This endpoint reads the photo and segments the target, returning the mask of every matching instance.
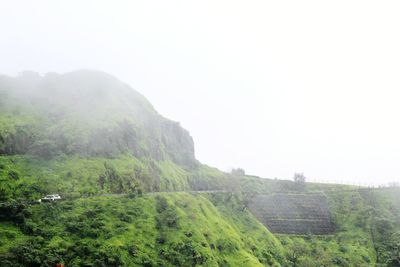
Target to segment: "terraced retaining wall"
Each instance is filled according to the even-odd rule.
[[[312,234],[319,235],[332,234],[335,230],[331,217],[326,197],[320,194],[273,194],[269,195],[258,195],[253,198],[249,205],[250,210],[272,233],[291,234]]]

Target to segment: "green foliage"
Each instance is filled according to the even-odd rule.
[[[293,180],[295,185],[295,189],[300,191],[304,191],[304,190],[306,186],[306,178],[303,173],[295,173],[294,176]]]
[[[20,175],[19,174],[18,172],[14,170],[10,170],[8,173],[8,177],[14,180],[18,180]]]
[[[25,206],[23,203],[12,200],[14,201],[0,203],[0,221],[11,221],[15,223],[22,223],[24,220]]]
[[[307,250],[307,246],[306,242],[302,239],[295,239],[291,240],[286,247],[286,256],[289,262],[294,266],[298,266],[299,262],[303,261],[306,256],[308,252]]]
[[[0,201],[7,201],[13,199],[37,200],[47,194],[58,193],[64,198],[72,198],[103,194],[115,194],[126,193],[134,196],[150,191],[181,191],[189,189],[188,172],[181,167],[171,162],[156,162],[150,159],[140,159],[127,155],[112,159],[97,158],[66,157],[62,156],[48,160],[41,158],[29,156],[0,156],[0,163],[2,167],[0,171]]]
[[[175,207],[168,204],[167,200],[165,197],[161,196],[157,196],[156,201],[156,210],[158,214],[156,218],[156,228],[158,229],[162,229],[165,227],[178,228],[178,226],[179,218]]]
[[[193,190],[224,190],[229,184],[229,176],[215,168],[210,167],[206,165],[200,165],[196,168],[190,171],[190,175],[188,179],[190,186]]]
[[[17,234],[9,234],[7,247],[0,245],[0,262],[8,262],[15,266],[51,266],[58,262],[62,262],[69,266],[215,266],[223,262],[231,266],[243,265],[248,266],[262,266],[254,249],[254,245],[261,247],[268,243],[261,243],[272,238],[269,248],[273,252],[272,245],[278,245],[278,252],[282,249],[271,234],[247,212],[243,212],[239,217],[234,216],[236,204],[232,202],[232,207],[225,210],[217,208],[204,196],[194,196],[186,193],[176,194],[160,193],[131,199],[122,197],[97,197],[31,206],[26,208],[27,214],[20,227],[24,232],[23,239]],[[279,261],[283,260],[282,253],[276,252],[277,254],[265,252],[265,259],[279,266]],[[244,232],[249,224],[254,234],[254,239]],[[156,227],[161,215],[161,227]],[[19,244],[11,245],[15,240]],[[8,253],[1,253],[5,249]]]
[[[0,235],[3,241],[0,245],[0,260],[4,266],[48,266],[60,261],[70,266],[117,266],[121,265],[136,266],[263,266],[374,266],[378,262],[384,266],[395,266],[399,263],[400,232],[396,221],[390,220],[389,205],[387,194],[374,193],[375,200],[365,199],[371,192],[346,191],[327,194],[338,233],[330,236],[311,236],[273,235],[243,207],[245,196],[223,192],[219,193],[192,195],[185,193],[154,193],[142,196],[126,197],[93,197],[60,202],[26,206],[14,201],[1,206]],[[103,161],[103,170],[116,178],[119,174],[116,168],[115,173],[109,165],[105,169]],[[18,228],[7,226],[11,221],[17,224]]]

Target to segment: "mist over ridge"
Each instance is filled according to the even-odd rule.
[[[0,10],[0,267],[322,267],[400,267],[400,125],[397,121],[400,113],[400,34],[400,2],[395,0],[381,1],[283,1],[204,1],[15,0],[2,2]]]
[[[157,160],[170,159],[179,164],[190,166],[197,164],[195,159],[193,140],[187,131],[180,127],[179,123],[167,119],[158,114],[145,97],[126,84],[103,72],[88,70],[82,70],[64,74],[48,73],[42,77],[35,72],[25,71],[15,78],[4,76],[0,76],[1,117],[7,124],[1,129],[0,148],[1,153],[34,153],[49,157],[56,156],[57,153],[89,155],[94,156],[115,156],[121,153],[131,153],[138,157],[149,156]],[[13,121],[14,116],[19,119]]]

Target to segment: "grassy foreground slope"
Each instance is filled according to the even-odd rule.
[[[31,206],[23,211],[23,218],[16,226],[9,223],[1,223],[2,241],[0,245],[0,260],[3,266],[53,266],[58,262],[64,262],[68,266],[243,266],[278,266],[285,261],[283,248],[274,236],[247,211],[239,210],[239,206],[233,201],[230,205],[223,205],[223,212],[211,203],[222,201],[203,194],[193,195],[186,193],[158,193],[130,199],[126,197],[95,197],[57,203]]]
[[[393,190],[391,194],[378,190],[350,190],[327,194],[337,229],[336,234],[325,236],[313,236],[273,235],[247,210],[244,199],[237,194],[217,193],[149,193],[142,196],[96,196],[39,205],[15,206],[9,217],[0,219],[0,261],[3,266],[52,266],[59,261],[71,266],[264,266],[399,266],[400,246],[398,213],[393,210],[399,203],[394,201],[393,197],[397,198],[398,190]],[[371,203],[371,193],[376,197]]]

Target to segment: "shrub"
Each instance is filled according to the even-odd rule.
[[[165,197],[163,197],[157,196],[156,201],[156,209],[159,214],[157,215],[156,220],[156,228],[159,229],[163,228],[163,226],[165,226],[173,228],[177,228],[179,219],[175,206],[169,206],[167,201]]]
[[[25,205],[21,203],[14,200],[9,202],[4,203],[0,203],[0,220],[10,220],[15,222],[16,223],[23,223],[25,219],[25,215],[24,217],[23,210],[25,209]]]
[[[157,203],[156,201],[156,209],[158,213],[161,213],[167,209],[168,205],[167,201],[165,197],[157,196],[156,199]]]
[[[8,173],[8,177],[14,180],[18,180],[20,177],[19,173],[18,172],[14,170],[10,170]]]
[[[120,212],[122,213],[118,213],[118,215],[117,215],[119,219],[123,222],[131,223],[133,220],[132,216],[129,215],[125,213]]]

